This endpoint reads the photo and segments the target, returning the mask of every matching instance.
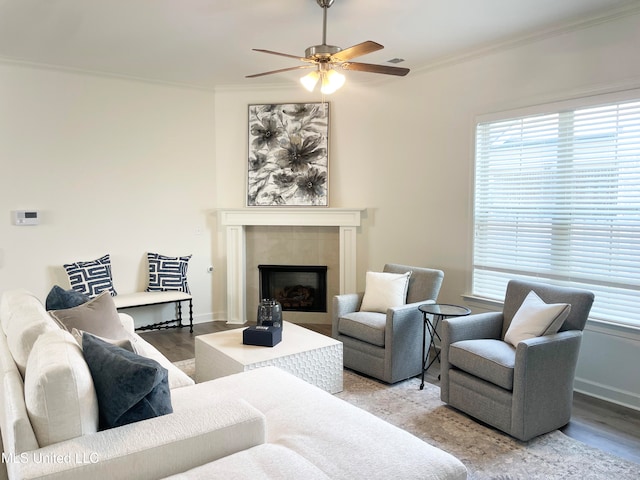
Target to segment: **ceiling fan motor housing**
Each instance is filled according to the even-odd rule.
[[[317,45],[309,47],[305,51],[305,58],[313,58],[319,61],[328,60],[330,56],[339,52],[342,50],[341,48],[336,46],[322,44],[324,45]]]

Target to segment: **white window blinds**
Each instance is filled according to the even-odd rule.
[[[543,281],[589,289],[596,294],[590,318],[640,326],[640,95],[639,100],[598,104],[580,108],[548,109],[543,113],[479,123],[476,130],[475,219],[473,295],[502,301],[508,280],[515,278]]]

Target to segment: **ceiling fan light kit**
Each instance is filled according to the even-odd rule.
[[[308,91],[313,92],[319,80],[320,81],[321,91],[325,95],[333,93],[344,85],[345,81],[345,76],[333,69],[327,69],[327,64],[320,64],[317,70],[315,70],[300,78],[300,82]]]
[[[305,88],[311,92],[315,89],[316,85],[320,82],[322,94],[332,94],[345,84],[345,76],[339,73],[336,69],[351,70],[373,73],[401,76],[407,75],[410,69],[383,65],[378,65],[349,61],[354,58],[383,49],[382,45],[372,41],[368,41],[343,49],[326,43],[327,9],[333,4],[335,0],[315,0],[323,10],[323,33],[322,44],[309,47],[305,50],[305,56],[303,57],[262,49],[252,49],[255,51],[297,59],[308,64],[246,76],[251,78],[300,69],[314,68],[314,70],[302,77],[300,81]]]

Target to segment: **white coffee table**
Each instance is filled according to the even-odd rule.
[[[283,322],[282,341],[273,347],[243,345],[242,340],[243,328],[197,336],[195,342],[196,381],[201,382],[266,366],[276,366],[331,393],[341,392],[343,388],[343,345],[340,341],[288,322]]]

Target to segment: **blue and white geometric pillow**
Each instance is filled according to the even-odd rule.
[[[149,269],[149,282],[147,291],[181,291],[186,293],[190,293],[187,278],[187,274],[188,262],[192,255],[177,257],[166,256],[155,253],[147,253]]]
[[[113,286],[110,257],[108,253],[104,256],[92,261],[70,263],[63,265],[69,278],[70,284],[73,290],[89,296],[94,297],[107,289],[110,293],[112,297],[118,295]]]

